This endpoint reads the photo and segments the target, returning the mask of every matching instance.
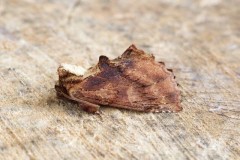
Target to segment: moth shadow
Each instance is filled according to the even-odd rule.
[[[55,89],[51,89],[49,92],[49,93],[45,98],[47,105],[51,110],[64,112],[67,114],[74,116],[81,116],[82,114],[86,114],[86,112],[79,106],[77,102],[70,100],[66,98],[62,97],[61,98],[57,96]]]

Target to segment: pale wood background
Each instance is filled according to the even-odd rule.
[[[169,0],[153,1],[134,0],[130,1],[114,1],[106,0],[96,1],[74,0],[0,0],[0,142],[0,159],[165,159],[240,159],[240,0],[191,0],[173,1]],[[176,114],[147,114],[109,108],[101,108],[103,113],[101,117],[85,113],[76,105],[56,99],[55,92],[53,88],[57,77],[56,71],[59,64],[63,62],[80,65],[86,68],[97,62],[99,55],[103,54],[113,58],[117,57],[132,43],[148,52],[154,53],[157,60],[165,61],[167,66],[174,69],[178,81],[181,85],[183,111]]]

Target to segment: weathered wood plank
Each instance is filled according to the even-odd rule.
[[[153,1],[149,2],[141,1],[90,1],[67,0],[55,1],[45,0],[41,1],[29,0],[0,0],[0,7],[0,139],[0,159],[239,159],[240,155],[240,32],[240,10],[238,1],[204,0],[191,2],[187,1]],[[167,66],[174,69],[177,79],[181,86],[183,111],[176,114],[147,114],[109,108],[103,108],[101,117],[88,114],[79,109],[76,105],[56,99],[53,87],[57,77],[56,69],[61,62],[77,64],[87,68],[97,62],[99,55],[104,54],[112,58],[121,54],[132,42],[140,48],[153,53],[158,61],[165,61]]]

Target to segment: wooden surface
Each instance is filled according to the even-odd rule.
[[[229,0],[173,1],[167,0],[157,1],[112,1],[104,0],[100,1],[50,0],[0,0],[0,134],[0,159],[165,159],[240,159],[240,0]],[[57,77],[56,69],[60,63],[67,63],[80,65],[86,68],[97,62],[99,55],[103,54],[113,58],[117,57],[132,43],[148,52],[154,53],[157,60],[165,61],[166,65],[174,70],[178,82],[181,86],[183,111],[176,114],[147,114],[103,107],[101,117],[84,112],[73,104],[56,99],[55,92],[53,88]]]

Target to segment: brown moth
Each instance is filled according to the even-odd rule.
[[[177,112],[182,110],[180,103],[180,91],[178,90],[176,81],[171,69],[166,69],[164,62],[156,62],[153,55],[147,54],[143,51],[138,49],[132,44],[120,57],[112,60],[105,56],[100,56],[98,64],[95,66],[90,68],[84,73],[83,68],[69,65],[61,65],[58,69],[59,80],[55,87],[58,97],[62,98],[66,98],[69,100],[77,102],[85,111],[98,114],[100,106],[108,106],[146,112]]]

